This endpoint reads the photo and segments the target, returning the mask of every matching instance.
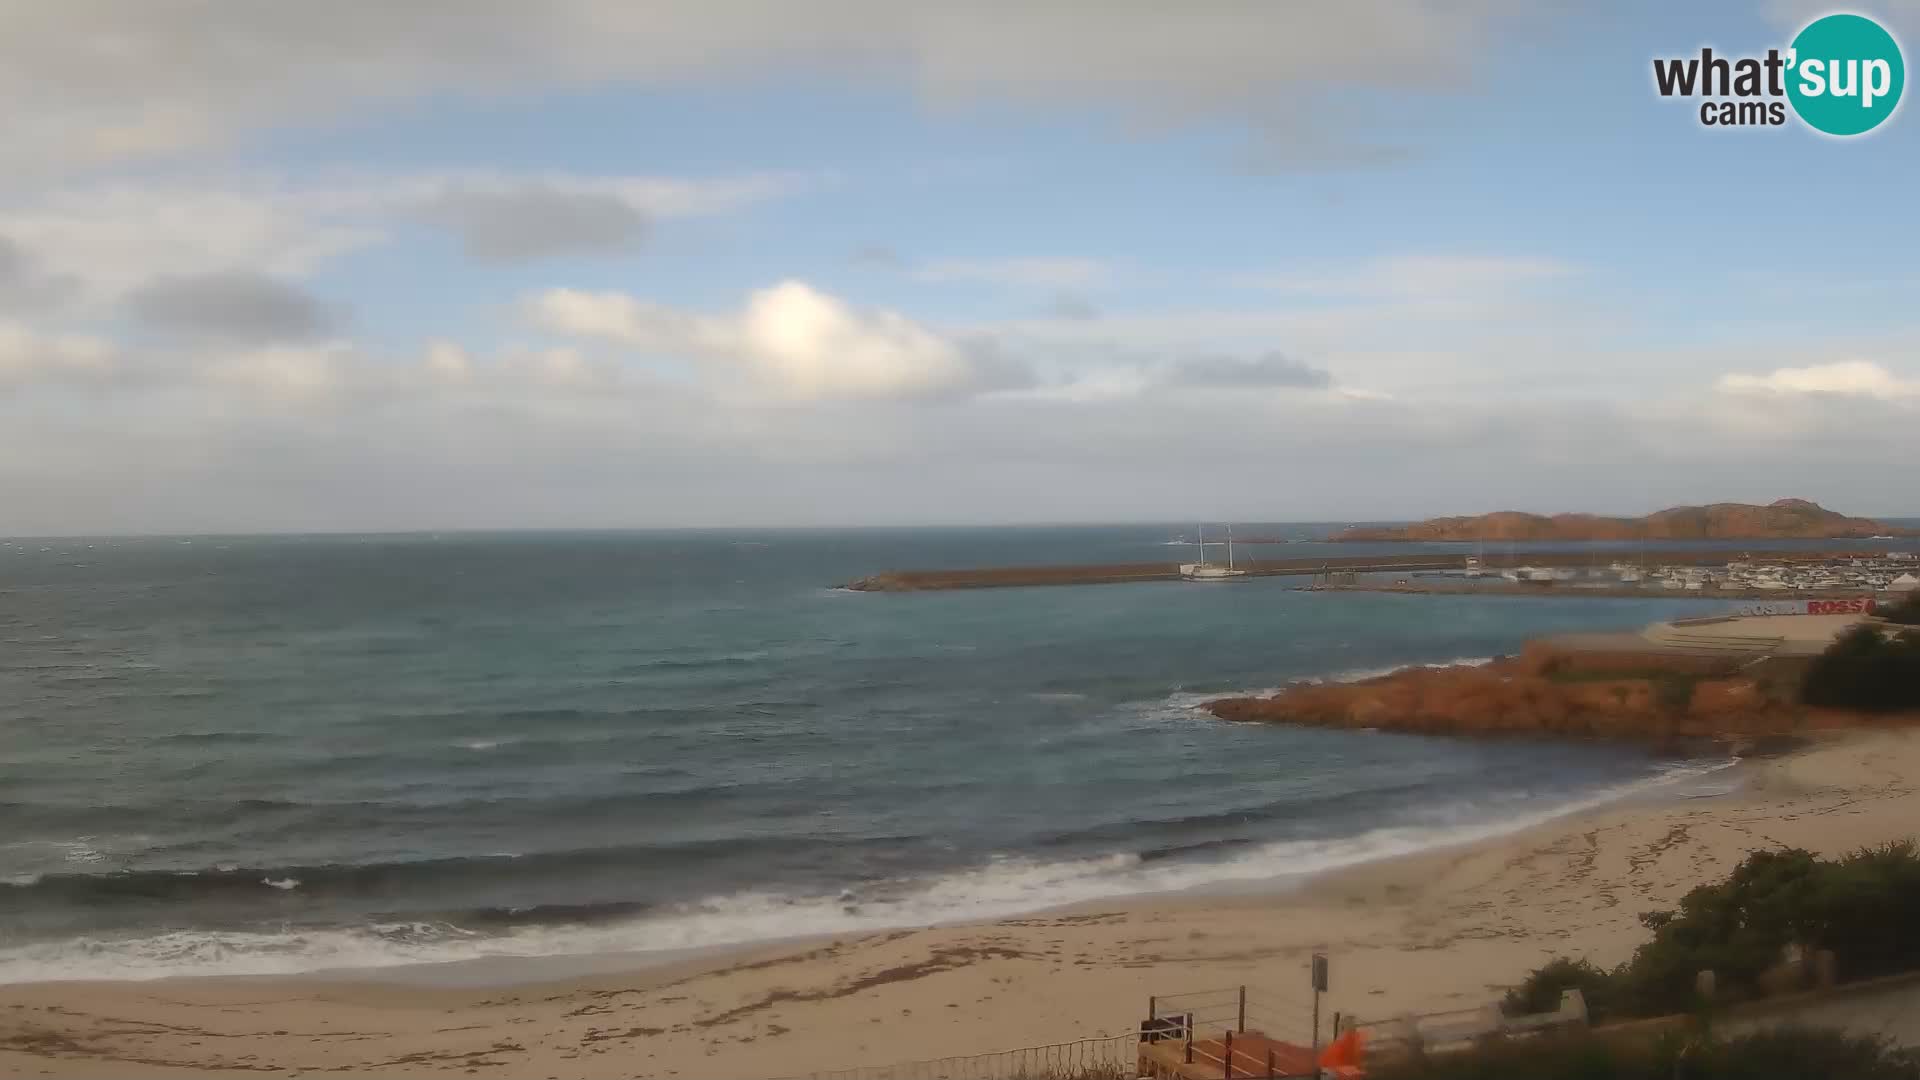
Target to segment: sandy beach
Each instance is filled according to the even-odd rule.
[[[1360,866],[1286,893],[1119,901],[990,923],[878,933],[712,957],[624,974],[463,989],[297,977],[0,986],[0,1076],[168,1076],[214,1072],[443,1074],[555,1077],[767,1077],[1029,1046],[1132,1030],[1150,994],[1243,984],[1306,1035],[1306,960],[1316,948],[1331,955],[1333,987],[1325,1008],[1368,1017],[1479,1005],[1556,954],[1617,963],[1645,938],[1638,913],[1671,906],[1693,885],[1722,876],[1753,848],[1794,845],[1830,855],[1920,832],[1920,732],[1834,735],[1790,756],[1747,763],[1725,774],[1737,788],[1717,796],[1618,803],[1484,843]]]

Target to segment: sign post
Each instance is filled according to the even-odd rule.
[[[1321,997],[1328,990],[1329,976],[1329,968],[1327,955],[1320,953],[1313,953],[1311,963],[1311,974],[1313,994],[1312,1043],[1311,1050],[1315,1077],[1319,1074],[1319,1056],[1320,1034],[1319,1030]]]

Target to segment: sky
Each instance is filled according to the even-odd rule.
[[[1641,513],[1681,503],[1809,498],[1851,514],[1920,515],[1920,217],[1913,206],[1920,123],[1908,105],[1870,135],[1836,140],[1801,125],[1715,130],[1652,86],[1654,57],[1764,53],[1828,10],[1857,10],[1920,42],[1920,2],[1531,3],[1486,1],[926,3],[909,0],[419,0],[415,1],[0,0],[0,535],[59,534],[1403,519],[1504,509]]]

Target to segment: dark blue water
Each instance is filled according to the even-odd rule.
[[[0,553],[0,980],[383,965],[482,956],[657,950],[989,915],[1106,896],[1275,879],[1501,830],[1674,773],[1675,764],[1626,748],[1539,742],[1473,742],[1220,724],[1196,707],[1210,695],[1509,652],[1540,632],[1632,626],[1701,609],[1695,601],[1310,594],[1282,579],[887,595],[840,592],[833,585],[880,569],[1168,559],[1174,526],[1090,529],[166,539],[12,540]],[[1264,549],[1305,556],[1322,545]]]

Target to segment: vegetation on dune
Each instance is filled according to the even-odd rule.
[[[1681,1013],[1695,1008],[1695,976],[1702,969],[1715,972],[1720,1001],[1759,997],[1767,974],[1779,966],[1788,947],[1832,951],[1838,976],[1849,981],[1920,968],[1920,848],[1907,841],[1861,851],[1837,860],[1821,860],[1802,850],[1753,852],[1725,881],[1696,888],[1684,897],[1678,910],[1645,913],[1640,919],[1655,935],[1630,960],[1610,971],[1581,960],[1558,959],[1537,970],[1506,997],[1505,1008],[1512,1014],[1551,1011],[1565,988],[1580,988],[1595,1022]]]
[[[1881,610],[1879,613],[1890,622],[1910,626],[1920,626],[1920,589],[1907,594],[1901,601]]]
[[[1494,1042],[1466,1052],[1422,1058],[1369,1070],[1371,1080],[1835,1080],[1920,1080],[1920,1060],[1883,1042],[1824,1030],[1782,1028],[1717,1041],[1673,1035],[1653,1040],[1611,1039],[1589,1033]]]
[[[1920,633],[1908,631],[1890,635],[1874,625],[1861,625],[1845,633],[1808,666],[1801,688],[1801,699],[1805,704],[1873,711],[1889,711],[1920,708]]]

